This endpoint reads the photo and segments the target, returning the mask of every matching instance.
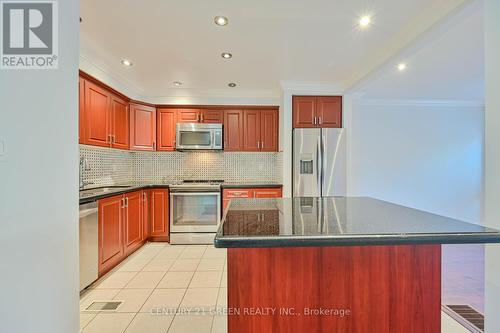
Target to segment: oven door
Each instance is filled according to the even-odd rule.
[[[174,233],[177,232],[217,232],[219,226],[221,213],[220,202],[220,192],[170,192],[170,231]]]

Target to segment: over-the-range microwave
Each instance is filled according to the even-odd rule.
[[[223,150],[222,137],[223,134],[222,129],[222,124],[212,124],[190,123],[178,123],[176,129],[176,150]]]

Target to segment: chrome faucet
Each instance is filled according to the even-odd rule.
[[[91,169],[90,165],[86,157],[80,157],[79,170],[79,186],[80,190],[83,190],[86,185],[93,184],[92,182],[87,182],[83,180],[84,172],[86,171],[90,171]]]

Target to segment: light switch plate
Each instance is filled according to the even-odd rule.
[[[1,140],[0,138],[0,156],[4,156],[5,154],[5,144],[4,140]]]

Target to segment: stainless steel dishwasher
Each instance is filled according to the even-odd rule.
[[[80,291],[84,289],[98,278],[98,207],[97,202],[90,202],[92,203],[81,204],[79,207],[79,256],[80,278]]]

